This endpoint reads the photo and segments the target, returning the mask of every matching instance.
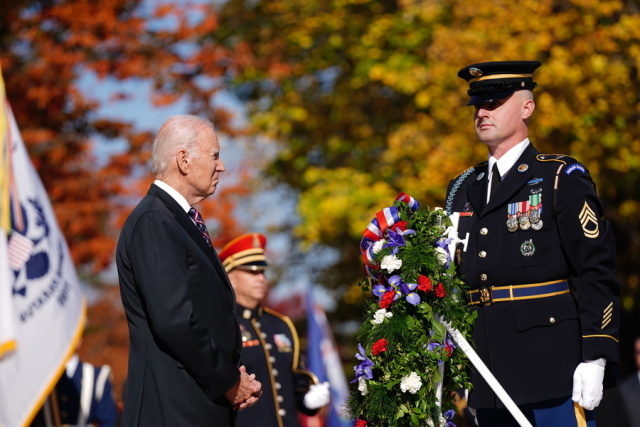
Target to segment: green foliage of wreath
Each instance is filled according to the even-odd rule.
[[[358,420],[356,426],[452,426],[454,405],[450,396],[457,390],[471,387],[468,375],[469,360],[450,338],[441,320],[447,321],[468,339],[476,315],[468,309],[464,296],[465,286],[456,273],[454,264],[446,254],[452,241],[444,237],[452,222],[441,209],[431,210],[427,207],[415,211],[404,202],[396,201],[391,209],[396,209],[398,221],[382,231],[381,240],[365,243],[363,251],[370,247],[368,262],[369,274],[361,283],[362,290],[367,293],[373,290],[373,295],[368,299],[362,325],[357,334],[360,352],[357,356],[361,363],[355,367],[356,375],[348,404],[351,417]],[[437,390],[439,382],[443,388],[440,406]],[[403,240],[405,245],[395,245]]]

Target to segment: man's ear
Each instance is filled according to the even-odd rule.
[[[523,120],[527,120],[532,114],[535,109],[535,103],[532,99],[528,99],[524,101],[523,105],[522,116]]]
[[[179,149],[177,153],[176,154],[175,158],[178,170],[183,174],[186,174],[189,168],[190,164],[190,159],[186,150],[184,149]]]

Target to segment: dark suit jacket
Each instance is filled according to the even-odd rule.
[[[129,325],[130,341],[128,374],[124,397],[123,426],[234,426],[234,414],[224,394],[238,380],[241,343],[238,324],[235,315],[235,295],[215,251],[208,246],[190,218],[175,200],[159,187],[152,185],[147,195],[132,212],[125,223],[118,242],[116,258],[122,299]]]
[[[571,396],[574,370],[581,361],[604,358],[610,363],[618,360],[619,300],[620,283],[615,278],[615,245],[610,226],[602,219],[604,210],[588,171],[574,159],[566,156],[541,154],[530,144],[507,174],[487,205],[486,198],[488,172],[487,161],[477,165],[466,178],[453,180],[449,186],[447,202],[453,212],[460,212],[459,235],[463,238],[469,233],[468,250],[460,252],[457,258],[458,270],[466,284],[474,290],[482,287],[533,284],[568,279],[573,293],[543,298],[500,302],[485,306],[474,306],[478,314],[472,335],[477,352],[516,403],[521,404]],[[510,209],[520,210],[529,202],[536,203],[539,196],[543,228],[510,231],[506,225]],[[504,407],[481,376],[474,371],[469,406],[476,408]]]
[[[628,427],[640,427],[640,380],[636,371],[622,381],[619,388],[622,400],[629,422]]]

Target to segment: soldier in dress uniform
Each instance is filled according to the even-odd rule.
[[[267,265],[265,253],[266,237],[258,232],[240,236],[225,245],[219,253],[220,258],[236,293],[237,315],[241,330],[243,346],[241,357],[244,364],[249,372],[255,373],[256,379],[263,384],[263,395],[255,406],[238,413],[237,426],[286,427],[298,426],[298,411],[308,415],[314,415],[320,408],[328,403],[330,398],[328,383],[320,384],[314,374],[301,368],[299,342],[297,333],[291,320],[285,316],[261,305],[267,294],[268,286],[264,272]]]
[[[469,105],[475,108],[474,123],[477,136],[488,148],[488,160],[469,168],[450,182],[447,193],[447,212],[459,214],[458,241],[455,260],[459,273],[470,290],[467,294],[468,302],[478,314],[472,337],[479,355],[534,426],[563,427],[582,425],[576,419],[595,425],[593,410],[601,400],[605,368],[618,363],[619,301],[620,284],[615,276],[615,244],[610,226],[603,218],[604,208],[588,170],[574,158],[564,155],[539,153],[528,138],[529,120],[535,108],[533,71],[542,64],[532,61],[475,63],[460,70],[458,75],[469,83]],[[479,426],[518,426],[481,376],[473,371],[469,407],[476,409]]]
[[[107,365],[95,366],[89,363],[80,361],[78,355],[74,354],[65,365],[65,370],[55,387],[55,392],[50,395],[32,423],[31,427],[82,426],[116,427],[119,416],[119,412],[113,396],[111,367]]]

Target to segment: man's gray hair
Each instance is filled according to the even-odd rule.
[[[155,177],[160,179],[166,177],[168,163],[172,160],[179,149],[185,149],[191,158],[196,156],[195,144],[200,133],[207,128],[214,129],[213,125],[209,120],[191,115],[176,115],[168,118],[161,126],[153,142],[151,160],[151,170]]]

